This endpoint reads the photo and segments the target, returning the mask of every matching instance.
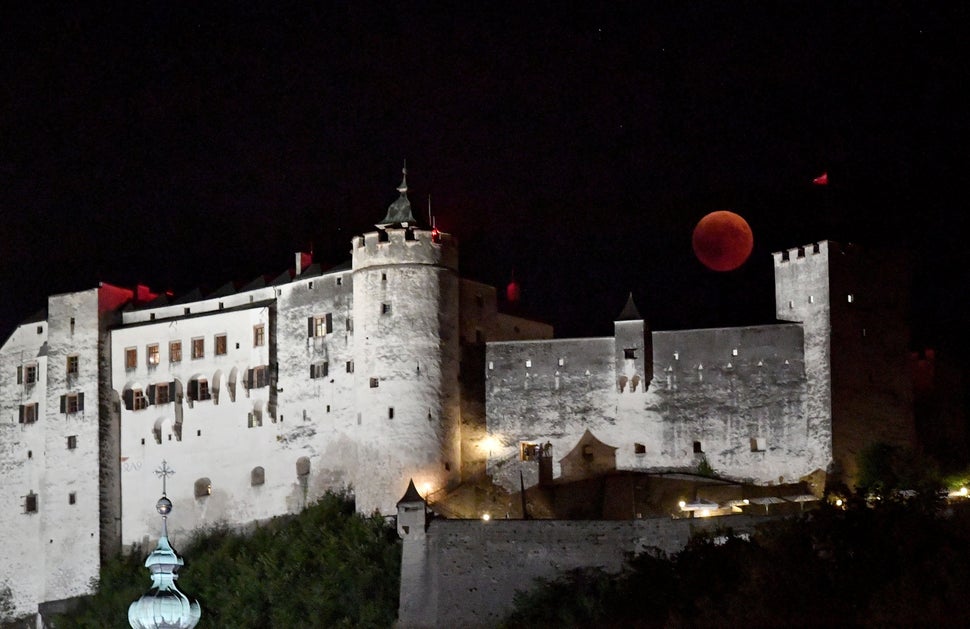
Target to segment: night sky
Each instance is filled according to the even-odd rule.
[[[91,288],[101,281],[185,292],[285,270],[296,251],[313,247],[317,261],[333,265],[348,260],[351,236],[372,229],[394,198],[405,158],[412,205],[424,220],[429,195],[439,228],[457,235],[462,246],[462,275],[504,287],[514,270],[525,311],[554,324],[561,336],[608,334],[629,290],[655,329],[762,323],[774,318],[770,251],[826,238],[897,248],[915,261],[914,346],[965,344],[960,296],[970,281],[963,245],[967,228],[965,196],[970,9],[968,3],[816,2],[673,2],[564,12],[559,2],[475,12],[401,8],[221,9],[160,2],[137,14],[113,10],[8,8],[0,23],[0,336],[44,306],[47,294]],[[755,232],[755,253],[741,270],[716,274],[699,265],[690,249],[691,228],[704,214],[722,208],[743,214]],[[810,183],[824,171],[830,175],[827,188]]]

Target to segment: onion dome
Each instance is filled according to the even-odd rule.
[[[130,605],[128,615],[129,624],[134,629],[193,629],[201,618],[201,609],[198,601],[192,601],[176,587],[177,571],[184,563],[171,546],[167,536],[167,517],[172,509],[172,502],[164,495],[156,504],[156,509],[162,517],[162,534],[155,549],[146,560],[145,565],[151,573],[152,587],[147,593]]]
[[[416,221],[412,213],[411,206],[407,196],[406,169],[406,165],[402,170],[402,181],[397,189],[401,195],[389,206],[386,217],[376,226],[380,227],[385,227],[393,225],[404,225],[402,226],[414,225]]]

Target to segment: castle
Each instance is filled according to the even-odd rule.
[[[297,252],[294,267],[281,275],[178,298],[103,284],[86,291],[50,296],[45,312],[20,324],[0,349],[0,493],[7,548],[0,588],[9,586],[17,612],[26,613],[87,593],[102,557],[157,534],[143,497],[157,491],[156,470],[164,458],[176,472],[167,492],[179,514],[176,532],[219,521],[243,524],[297,511],[330,488],[353,487],[358,511],[393,514],[411,479],[426,498],[486,474],[507,489],[540,482],[537,456],[552,463],[546,473],[565,478],[576,473],[567,455],[578,447],[588,473],[594,453],[609,452],[606,468],[649,471],[692,468],[703,458],[723,475],[762,484],[853,475],[853,457],[869,440],[910,441],[912,420],[905,374],[904,291],[886,260],[871,261],[862,251],[825,241],[774,254],[778,325],[652,332],[631,301],[618,318],[611,338],[553,340],[551,326],[499,312],[495,288],[459,276],[457,242],[451,235],[416,224],[404,182],[377,229],[352,238],[350,263],[325,270]]]

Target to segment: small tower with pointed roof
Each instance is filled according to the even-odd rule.
[[[172,502],[167,498],[165,488],[167,476],[174,473],[164,460],[160,469],[155,472],[163,478],[163,494],[156,504],[156,509],[162,518],[161,536],[154,551],[146,559],[145,565],[151,573],[152,583],[151,590],[129,606],[128,618],[130,626],[134,629],[193,629],[200,620],[201,610],[199,603],[191,600],[176,587],[178,569],[184,564],[183,559],[177,555],[169,542],[167,534],[167,518],[172,510]]]
[[[652,335],[634,302],[632,293],[630,293],[627,301],[615,322],[615,363],[617,390],[621,395],[632,394],[641,394],[645,392],[653,377],[653,356]]]

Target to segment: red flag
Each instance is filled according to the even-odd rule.
[[[823,172],[821,175],[813,179],[812,182],[815,185],[828,185],[828,177],[827,172]]]

